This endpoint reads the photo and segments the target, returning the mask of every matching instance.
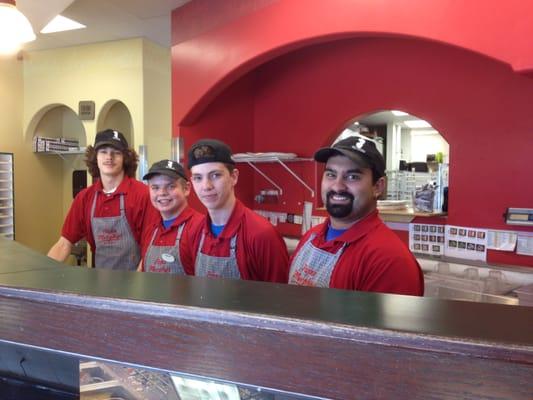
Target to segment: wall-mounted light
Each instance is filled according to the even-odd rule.
[[[23,43],[29,42],[35,40],[36,37],[29,21],[16,7],[16,2],[13,0],[0,0],[0,54],[12,54],[18,51]]]

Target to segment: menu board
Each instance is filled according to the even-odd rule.
[[[434,255],[444,255],[445,235],[445,225],[411,223],[409,226],[409,245],[411,252]]]
[[[446,225],[445,234],[445,244],[444,253],[446,256],[466,259],[486,261],[487,253],[487,230],[475,228]]]

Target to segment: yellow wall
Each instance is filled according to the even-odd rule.
[[[0,151],[14,152],[15,188],[15,228],[16,240],[41,252],[48,250],[49,241],[45,239],[56,235],[60,225],[57,221],[62,217],[60,210],[48,205],[61,203],[61,194],[48,189],[55,184],[53,177],[60,173],[60,169],[49,159],[37,159],[31,151],[31,140],[26,140],[23,131],[23,111],[24,97],[23,62],[11,57],[0,59],[0,106],[2,110],[2,118],[0,118]]]
[[[150,164],[161,159],[167,159],[171,157],[171,106],[171,59],[169,50],[156,45],[145,40],[143,48],[144,92],[145,107],[144,110],[144,121],[145,143],[148,147],[148,160]],[[167,114],[169,118],[160,118]]]
[[[72,201],[71,173],[75,169],[84,169],[83,156],[68,155],[62,159],[57,156],[33,154],[31,144],[34,135],[74,137],[80,134],[81,145],[93,144],[97,128],[98,113],[107,105],[117,102],[123,103],[131,115],[132,133],[130,143],[137,151],[139,145],[148,144],[148,156],[150,162],[169,156],[171,132],[170,89],[170,51],[143,39],[132,39],[27,53],[23,62],[12,59],[0,59],[0,98],[3,112],[0,121],[0,151],[15,152],[16,220],[16,240],[44,253],[58,239],[63,221]],[[80,100],[93,100],[96,106],[95,120],[80,122],[72,118],[77,109]],[[101,120],[113,121],[117,118],[111,115]]]

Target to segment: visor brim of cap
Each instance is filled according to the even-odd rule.
[[[149,180],[155,176],[158,175],[163,175],[174,179],[184,178],[187,182],[189,180],[184,176],[180,174],[175,171],[169,170],[159,170],[155,171],[149,172],[143,176],[142,180]]]
[[[108,146],[112,147],[118,150],[124,150],[126,147],[121,142],[113,141],[102,141],[104,142],[99,142],[94,146],[95,150],[101,147]]]
[[[322,148],[317,151],[314,155],[314,159],[319,162],[326,163],[330,157],[338,155],[346,156],[352,160],[357,161],[364,160],[364,155],[357,154],[350,150],[345,150],[338,148]]]

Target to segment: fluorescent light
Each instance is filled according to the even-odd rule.
[[[78,22],[60,15],[58,15],[50,21],[41,31],[41,33],[46,34],[50,33],[66,31],[86,28],[86,26]]]
[[[398,116],[404,116],[409,115],[408,113],[401,111],[395,110],[393,110],[391,111],[393,115]]]
[[[427,121],[423,120],[407,120],[402,122],[408,127],[413,129],[420,128],[430,128],[431,126]]]
[[[36,38],[30,23],[26,17],[12,4],[0,2],[0,54],[12,54],[18,51],[21,45],[21,44],[32,41]]]

